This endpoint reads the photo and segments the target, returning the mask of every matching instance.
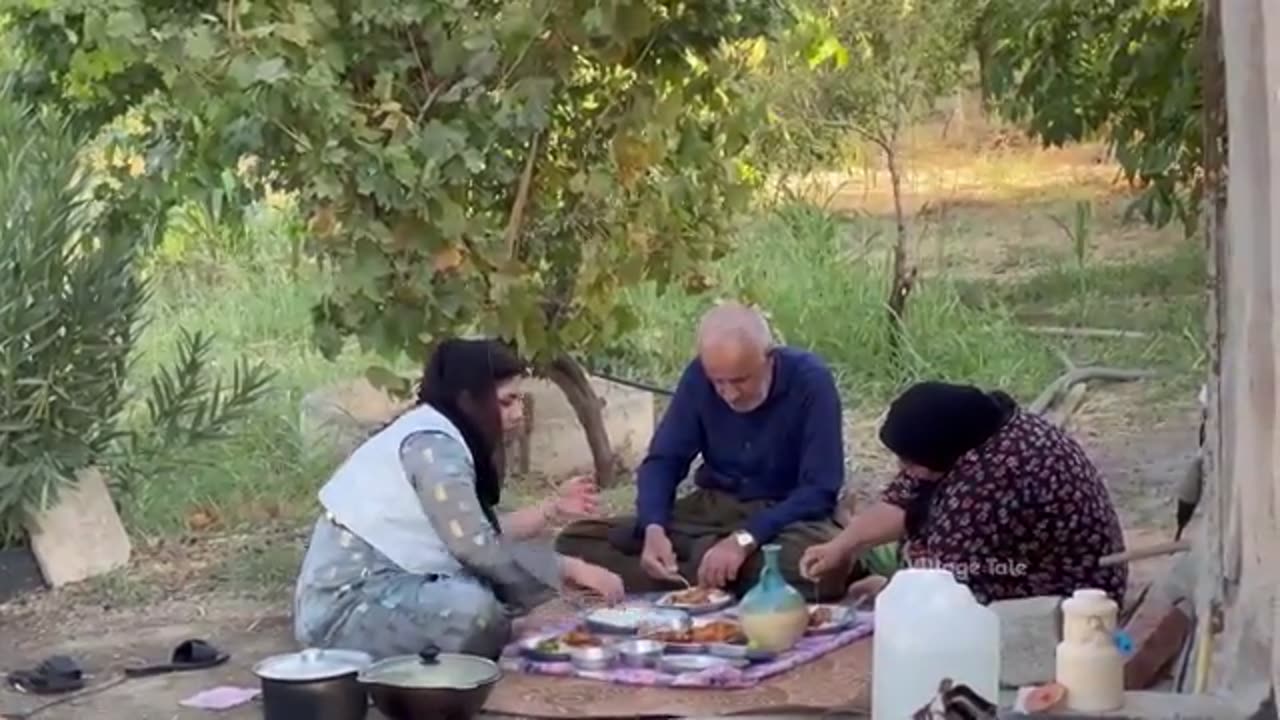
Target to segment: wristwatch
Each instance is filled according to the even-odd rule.
[[[744,550],[751,550],[756,544],[755,539],[750,532],[743,530],[735,531],[732,536],[737,545]]]

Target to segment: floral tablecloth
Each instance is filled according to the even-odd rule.
[[[574,677],[626,685],[724,689],[752,687],[764,680],[801,666],[871,634],[874,626],[871,612],[859,612],[855,623],[845,630],[833,634],[804,637],[792,648],[770,661],[755,663],[743,668],[730,667],[718,667],[699,672],[674,675],[656,670],[619,667],[599,671],[581,670],[566,662],[549,662],[535,661],[522,656],[516,643],[508,647],[501,661],[504,670],[543,675]],[[576,621],[539,631],[570,629],[576,625]]]

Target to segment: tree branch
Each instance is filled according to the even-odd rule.
[[[514,262],[517,258],[519,237],[529,197],[539,145],[541,130],[533,134],[529,152],[521,176],[506,228],[504,232],[504,244],[506,248],[508,258]]]
[[[508,67],[504,71],[499,83],[499,87],[505,86],[517,69],[522,63],[535,42],[541,37],[542,31],[551,13],[555,6],[553,2],[548,4],[539,20],[539,32],[532,34],[526,44],[524,45]]]
[[[1027,406],[1028,411],[1037,414],[1043,414],[1053,403],[1061,393],[1067,390],[1074,384],[1091,380],[1100,380],[1116,382],[1125,382],[1154,377],[1156,373],[1144,370],[1132,370],[1103,367],[1077,367],[1068,371],[1046,387],[1039,396]]]
[[[1031,333],[1045,335],[1091,338],[1144,339],[1149,338],[1150,334],[1143,331],[1103,328],[1043,326],[1027,326],[1026,330]]]
[[[564,394],[584,430],[595,468],[596,479],[602,488],[613,485],[616,474],[616,461],[602,416],[602,400],[596,395],[589,378],[581,366],[568,355],[561,354],[555,357],[545,370],[545,376],[557,385]]]

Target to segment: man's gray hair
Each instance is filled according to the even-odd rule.
[[[697,344],[699,348],[713,342],[733,341],[766,352],[774,346],[773,335],[765,318],[758,310],[736,302],[725,302],[714,307],[703,315],[697,331]]]

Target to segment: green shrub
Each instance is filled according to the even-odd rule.
[[[81,140],[60,117],[13,102],[0,87],[0,544],[21,538],[26,516],[50,505],[77,470],[95,464],[112,466],[117,478],[127,478],[137,458],[172,447],[225,436],[236,419],[263,394],[270,376],[259,367],[239,363],[229,383],[208,378],[209,338],[200,334],[183,336],[174,366],[158,370],[147,385],[146,428],[130,428],[121,419],[131,400],[127,379],[149,290],[136,269],[160,227],[158,222],[137,227],[131,235],[106,232],[92,194],[92,178],[80,161]]]

